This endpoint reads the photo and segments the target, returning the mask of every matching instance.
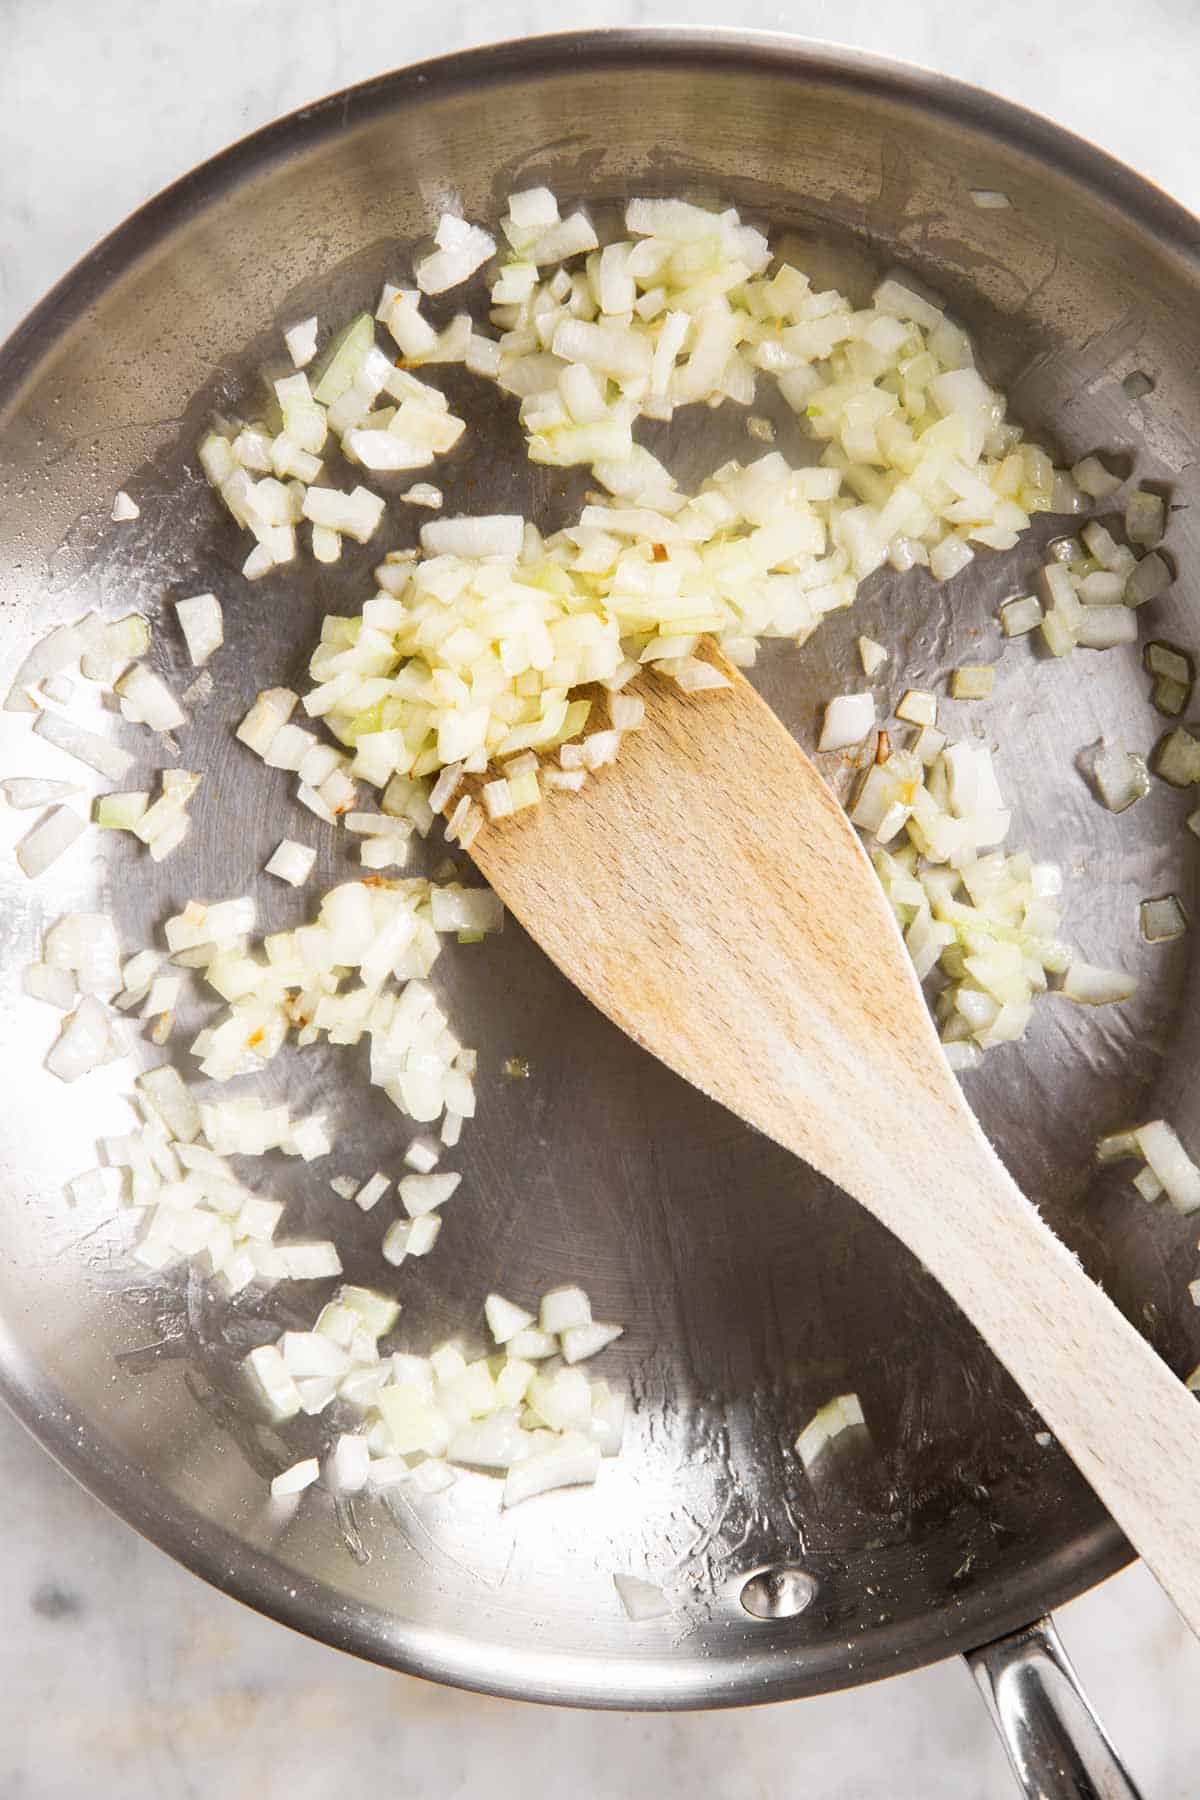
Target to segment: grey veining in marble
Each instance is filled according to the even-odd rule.
[[[396,1677],[288,1635],[184,1574],[80,1492],[6,1416],[0,1416],[0,1485],[7,1523],[0,1548],[0,1800],[61,1800],[121,1794],[123,1800],[307,1800],[381,1786],[410,1800],[523,1796],[534,1764],[563,1768],[561,1790],[611,1800],[703,1793],[717,1800],[867,1800],[1010,1800],[1012,1780],[964,1669],[952,1664],[848,1695],[736,1714],[663,1717],[578,1715],[478,1699]],[[312,8],[276,0],[106,0],[0,0],[0,335],[91,243],[152,192],[243,132],[322,93],[396,65],[483,40],[585,24],[674,23],[682,11],[653,0],[598,0],[586,9],[536,0],[499,0],[487,10],[425,0],[392,7],[352,0]],[[687,21],[798,31],[929,64],[1028,103],[1100,142],[1200,209],[1196,71],[1200,61],[1200,15],[1192,0],[1145,0],[1135,9],[1102,0],[957,1],[809,0],[786,10],[754,0],[729,10],[694,0]],[[1200,1653],[1144,1571],[1134,1568],[1069,1608],[1059,1621],[1068,1647],[1149,1800],[1191,1800],[1200,1745]]]

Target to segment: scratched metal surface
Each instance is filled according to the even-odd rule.
[[[111,908],[131,949],[185,900],[256,890],[264,929],[300,921],[318,889],[354,868],[343,847],[232,741],[231,727],[261,684],[299,683],[323,612],[360,604],[379,553],[416,529],[397,507],[381,540],[329,572],[308,564],[249,588],[237,575],[245,548],[196,475],[192,447],[209,412],[244,400],[282,325],[315,309],[327,321],[370,299],[445,200],[493,218],[511,187],[548,179],[565,198],[607,205],[636,187],[733,201],[807,263],[857,292],[893,262],[932,280],[977,331],[986,366],[1028,424],[1068,456],[1098,446],[1136,458],[1176,501],[1168,543],[1186,577],[1154,611],[1156,632],[1194,642],[1190,569],[1197,567],[1193,222],[1101,156],[1011,109],[928,75],[767,40],[622,33],[465,56],[355,90],[249,140],[139,215],[53,294],[0,361],[0,682],[36,635],[89,605],[161,618],[153,656],[178,689],[190,679],[168,601],[211,586],[226,606],[217,692],[180,734],[182,764],[207,771],[188,845],[158,870],[126,843],[77,851],[35,886],[2,861],[0,1383],[14,1407],[82,1481],[176,1556],[253,1604],[342,1647],[433,1676],[505,1693],[608,1705],[708,1705],[785,1697],[879,1676],[984,1640],[1099,1578],[1129,1554],[1095,1502],[945,1297],[885,1232],[835,1190],[641,1054],[574,992],[522,934],[445,954],[436,971],[458,1031],[480,1050],[480,1115],[458,1158],[465,1178],[433,1258],[392,1274],[379,1258],[380,1213],[364,1218],[328,1191],[331,1173],[394,1167],[408,1134],[401,1116],[361,1083],[361,1051],[285,1052],[263,1085],[294,1107],[329,1106],[342,1133],[334,1158],[306,1169],[267,1158],[265,1183],[288,1202],[287,1231],[336,1229],[350,1277],[394,1288],[405,1304],[397,1344],[418,1348],[471,1320],[489,1287],[524,1296],[576,1277],[628,1335],[604,1360],[637,1402],[626,1450],[593,1491],[554,1495],[501,1516],[494,1481],[475,1475],[421,1508],[357,1500],[338,1517],[316,1490],[288,1515],[265,1500],[265,1478],[325,1434],[330,1416],[276,1433],[259,1422],[236,1377],[243,1350],[314,1312],[311,1283],[218,1305],[195,1279],[130,1274],[127,1221],[67,1208],[60,1191],[122,1114],[120,1069],[64,1090],[39,1068],[51,1017],[17,990],[44,923],[81,904]],[[1163,787],[1118,819],[1095,805],[1075,763],[1103,730],[1148,749],[1158,729],[1132,652],[1047,663],[1025,642],[1005,646],[991,701],[946,712],[955,728],[994,737],[1017,814],[1012,837],[1065,864],[1069,931],[1089,955],[1134,966],[1143,983],[1132,1005],[1096,1014],[1048,999],[1022,1048],[992,1053],[969,1094],[1015,1175],[1177,1369],[1198,1361],[1200,1336],[1187,1295],[1195,1228],[1131,1199],[1121,1174],[1090,1175],[1095,1133],[1158,1106],[1194,1128],[1197,1019],[1188,946],[1142,946],[1135,904],[1146,893],[1192,894],[1194,842],[1180,827],[1187,799]],[[1026,589],[1054,520],[1009,557],[982,557],[949,589],[881,574],[803,650],[767,654],[755,679],[808,746],[820,700],[860,676],[852,640],[865,630],[894,652],[876,685],[885,709],[904,681],[938,685],[956,662],[998,657],[997,601]],[[509,405],[460,373],[446,379],[473,428],[439,473],[450,509],[521,509],[546,522],[567,517],[581,488],[525,462]],[[814,1487],[787,1446],[816,1405],[851,1387],[861,1395],[876,1445]],[[818,1578],[817,1600],[800,1618],[764,1625],[737,1603],[745,1574],[773,1562],[801,1563]],[[729,407],[664,439],[683,478],[756,447]],[[315,885],[297,894],[257,873],[284,831],[321,846]],[[613,1570],[661,1582],[674,1604],[670,1619],[631,1626],[610,1585]],[[5,715],[4,774],[64,768]],[[137,524],[112,526],[107,511],[120,484],[142,503]],[[794,421],[766,398],[786,454],[807,454]],[[975,210],[970,187],[1006,190],[1011,210]],[[1156,384],[1139,400],[1122,383],[1136,371]],[[510,1055],[528,1060],[529,1080],[503,1078]]]

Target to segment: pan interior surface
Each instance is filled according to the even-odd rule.
[[[0,1161],[7,1204],[0,1275],[0,1382],[16,1410],[78,1478],[173,1554],[251,1604],[336,1645],[419,1673],[504,1694],[605,1706],[702,1706],[782,1699],[896,1672],[993,1637],[1114,1570],[1130,1553],[1092,1495],[948,1299],[889,1235],[831,1186],[668,1073],[589,1007],[519,930],[443,957],[436,971],[458,1032],[480,1050],[481,1110],[460,1151],[464,1181],[432,1258],[391,1272],[378,1254],[382,1224],[329,1192],[330,1174],[396,1168],[411,1132],[364,1079],[359,1050],[283,1052],[257,1090],[335,1118],[338,1150],[313,1168],[268,1158],[265,1184],[288,1203],[288,1235],[337,1233],[348,1277],[398,1293],[401,1348],[460,1334],[492,1288],[521,1299],[576,1278],[627,1334],[595,1370],[627,1383],[635,1406],[624,1452],[592,1490],[549,1495],[502,1515],[495,1481],[475,1474],[422,1505],[308,1497],[286,1516],[267,1501],[270,1474],[319,1444],[328,1420],[265,1426],[242,1390],[238,1359],[271,1322],[302,1327],[316,1311],[311,1283],[220,1303],[197,1278],[130,1271],[130,1220],[65,1205],[63,1181],[94,1164],[96,1137],[122,1128],[128,1067],[63,1088],[40,1068],[54,1026],[47,1009],[14,994],[46,923],[73,908],[111,909],[130,951],[189,899],[258,892],[260,931],[299,924],[317,891],[358,867],[324,829],[314,883],[299,893],[256,877],[282,835],[317,841],[283,774],[265,771],[231,737],[258,688],[302,679],[324,613],[358,610],[382,551],[415,539],[405,508],[390,507],[381,536],[330,571],[306,561],[250,587],[238,574],[246,547],[199,477],[193,448],[210,414],[245,403],[284,326],[315,311],[326,329],[368,303],[447,202],[489,222],[512,190],[541,183],[603,213],[637,190],[736,205],[797,263],[860,298],[884,270],[906,266],[947,297],[1018,419],[1058,457],[1110,451],[1172,497],[1168,549],[1186,579],[1155,605],[1152,635],[1189,644],[1187,569],[1200,565],[1194,321],[1200,294],[1184,215],[1083,144],[955,84],[840,53],[710,34],[616,34],[475,52],[354,90],[260,133],[149,206],[51,295],[0,361],[0,647],[5,685],[32,639],[90,606],[152,617],[159,663],[178,690],[191,679],[169,602],[211,588],[226,608],[215,693],[181,735],[182,766],[208,771],[186,846],[159,867],[124,845],[76,852],[36,885],[3,859]],[[1130,966],[1142,982],[1131,1004],[1097,1012],[1046,999],[1023,1045],[991,1052],[967,1092],[1010,1169],[1091,1270],[1179,1372],[1200,1360],[1200,1331],[1188,1297],[1195,1227],[1134,1197],[1123,1170],[1093,1172],[1098,1133],[1161,1111],[1186,1138],[1198,1121],[1196,1011],[1188,942],[1142,944],[1136,902],[1173,891],[1195,912],[1187,798],[1163,785],[1121,818],[1098,807],[1077,760],[1103,733],[1145,753],[1159,734],[1134,651],[1043,660],[1027,639],[999,648],[997,604],[1030,589],[1044,544],[1070,527],[1044,517],[1010,555],[983,554],[949,587],[881,572],[805,646],[765,654],[754,679],[807,748],[824,699],[863,686],[854,640],[863,631],[889,647],[892,685],[936,685],[958,662],[1000,661],[994,698],[944,713],[992,742],[1016,813],[1010,840],[1064,866],[1067,933],[1091,959]],[[525,511],[543,524],[566,521],[583,485],[527,464],[510,401],[458,370],[443,382],[470,431],[438,473],[448,511]],[[817,1406],[850,1389],[860,1394],[874,1443],[810,1482],[789,1446]],[[662,438],[683,481],[759,449],[729,405]],[[661,1584],[671,1615],[633,1625],[613,1589],[614,1572]],[[5,774],[55,773],[22,721],[4,717]],[[784,454],[811,458],[797,423],[762,384]],[[137,522],[111,524],[112,495],[123,485],[140,500]],[[979,209],[971,190],[1004,192],[1008,208]]]

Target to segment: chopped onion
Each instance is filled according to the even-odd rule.
[[[951,697],[958,700],[970,700],[984,698],[991,694],[995,679],[995,665],[963,665],[952,672],[950,684]]]
[[[320,1466],[317,1458],[308,1458],[297,1462],[274,1477],[270,1483],[272,1496],[276,1498],[288,1497],[298,1494],[319,1480]]]
[[[409,504],[436,510],[444,504],[444,497],[441,489],[431,483],[419,482],[412,485],[399,496],[402,501]]]
[[[834,751],[859,743],[874,729],[876,720],[874,696],[870,693],[840,696],[826,703],[818,746],[819,751]]]
[[[1110,969],[1091,964],[1077,957],[1072,959],[1064,978],[1061,991],[1066,998],[1088,1005],[1099,1005],[1128,999],[1135,993],[1138,985],[1137,978],[1119,969]]]
[[[50,966],[43,962],[28,965],[24,971],[23,982],[24,991],[31,997],[44,1001],[65,1011],[73,1007],[76,999],[76,982],[71,971]]]
[[[1120,742],[1110,744],[1102,739],[1092,762],[1092,776],[1101,800],[1110,811],[1118,813],[1126,809],[1148,793],[1151,786],[1144,759],[1128,751]]]
[[[1172,570],[1164,558],[1156,551],[1152,551],[1139,561],[1128,577],[1125,589],[1125,605],[1136,607],[1156,598],[1170,586],[1174,578]]]
[[[555,1488],[592,1483],[597,1479],[601,1458],[600,1448],[591,1438],[578,1431],[567,1431],[554,1446],[535,1453],[511,1467],[506,1476],[502,1499],[505,1508]]]
[[[1162,898],[1142,900],[1139,911],[1141,932],[1144,939],[1150,943],[1169,941],[1182,935],[1188,928],[1189,923],[1188,916],[1179,898],[1173,894]]]
[[[125,522],[133,520],[140,516],[140,508],[124,490],[119,490],[115,496],[111,511],[111,519],[115,522]]]
[[[144,664],[134,663],[115,684],[115,690],[120,698],[122,716],[133,723],[144,724],[154,731],[167,732],[175,730],[186,724],[186,716],[164,682]]]
[[[1161,739],[1153,753],[1150,766],[1154,773],[1174,786],[1185,787],[1200,782],[1200,741],[1185,727],[1178,727]]]
[[[811,1474],[827,1448],[841,1433],[850,1428],[864,1425],[864,1414],[857,1394],[851,1393],[838,1396],[829,1402],[816,1413],[796,1439],[794,1447],[807,1474]]]
[[[622,1335],[624,1328],[619,1325],[591,1321],[563,1329],[559,1334],[564,1360],[571,1365],[594,1356]]]
[[[921,726],[935,726],[937,717],[937,698],[933,693],[922,690],[910,689],[902,697],[895,709],[896,717],[906,722]]]
[[[398,1184],[398,1192],[402,1203],[410,1218],[415,1219],[442,1206],[455,1192],[461,1181],[461,1175],[457,1173],[430,1174],[422,1175],[414,1173],[401,1178]]]
[[[354,1197],[359,1208],[364,1211],[370,1211],[391,1185],[389,1178],[376,1171],[356,1193]]]
[[[1094,500],[1104,500],[1114,493],[1122,486],[1122,478],[1108,469],[1097,455],[1088,455],[1071,469],[1071,477],[1078,488]]]
[[[887,659],[888,653],[883,645],[866,636],[860,636],[857,640],[857,647],[864,672],[869,679],[875,674]]]
[[[109,779],[119,781],[127,774],[135,759],[108,739],[81,726],[62,715],[43,710],[35,721],[34,730],[48,741]]]
[[[318,330],[318,318],[313,316],[285,330],[284,339],[294,367],[300,369],[306,367],[315,356]]]
[[[124,1046],[116,1035],[114,1021],[104,1005],[94,995],[84,995],[75,1011],[66,1021],[59,1037],[45,1059],[46,1070],[68,1083],[124,1054]]]
[[[506,1344],[520,1332],[533,1324],[534,1315],[497,1294],[490,1294],[485,1301],[485,1311],[488,1327],[495,1342],[502,1346]]]
[[[76,784],[61,781],[32,778],[11,778],[0,782],[8,804],[16,809],[27,810],[38,808],[60,801],[80,791]]]
[[[201,667],[224,641],[222,607],[214,594],[206,593],[176,601],[176,611],[193,666]]]
[[[1165,507],[1161,496],[1138,488],[1128,498],[1125,514],[1125,531],[1130,543],[1151,548],[1159,543],[1163,537],[1165,524]]]
[[[547,1335],[558,1335],[573,1328],[590,1326],[592,1322],[590,1300],[582,1288],[568,1286],[550,1291],[542,1297],[539,1310],[539,1330]]]
[[[642,1622],[671,1615],[672,1610],[669,1600],[659,1586],[644,1579],[627,1574],[613,1573],[613,1583],[627,1617],[634,1622]]]
[[[316,850],[285,837],[264,866],[265,872],[273,875],[295,887],[301,886],[309,878],[316,860]]]
[[[1200,1208],[1200,1170],[1187,1154],[1175,1133],[1163,1120],[1155,1120],[1137,1128],[1134,1134],[1140,1152],[1160,1182],[1172,1205],[1181,1213],[1188,1214]]]
[[[1023,636],[1035,629],[1042,622],[1043,614],[1042,606],[1035,596],[1029,595],[1012,599],[1001,604],[999,614],[1002,629],[1007,637]]]
[[[442,213],[435,235],[437,250],[418,262],[415,270],[418,287],[426,294],[436,294],[465,281],[496,253],[495,241],[488,232],[448,213]]]
[[[430,522],[421,527],[421,542],[426,554],[432,556],[489,557],[515,557],[521,552],[526,522],[519,514],[446,519]]]
[[[17,862],[28,879],[36,879],[71,846],[86,829],[86,821],[82,819],[67,806],[58,806],[48,813],[21,839],[16,848]]]

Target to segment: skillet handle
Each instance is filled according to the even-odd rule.
[[[1011,1764],[1027,1800],[1141,1800],[1141,1796],[1085,1696],[1052,1622],[1046,1618],[967,1654],[966,1659],[1006,1749]]]

